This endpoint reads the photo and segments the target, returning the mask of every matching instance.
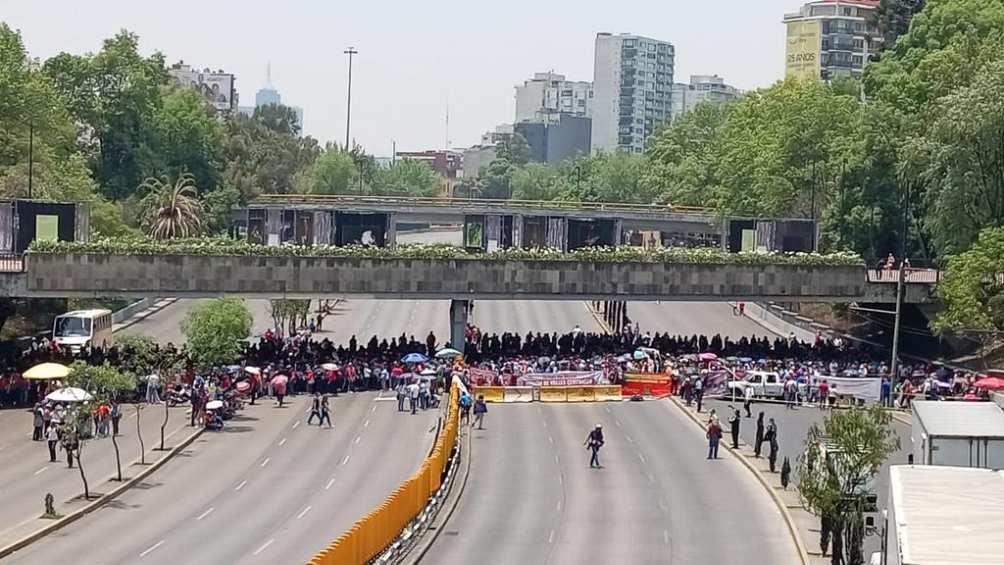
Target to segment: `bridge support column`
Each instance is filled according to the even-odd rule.
[[[450,306],[450,344],[452,348],[463,353],[465,350],[465,342],[466,328],[470,304],[470,300],[464,300],[452,299]]]
[[[397,245],[397,217],[396,219],[397,214],[389,213],[387,216],[387,222],[385,234],[385,247],[392,249],[396,249]]]

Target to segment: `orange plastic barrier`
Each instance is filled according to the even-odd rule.
[[[567,391],[567,402],[590,402],[595,400],[595,397],[593,387],[589,386],[577,386],[573,387],[566,387]]]
[[[505,387],[497,386],[477,386],[473,392],[475,397],[483,395],[486,402],[505,402]]]
[[[542,402],[567,402],[567,387],[539,387],[539,400]]]
[[[449,456],[455,445],[458,433],[459,419],[459,390],[454,386],[450,393],[448,414],[431,455],[424,460],[417,472],[405,481],[378,506],[358,521],[346,532],[315,556],[310,563],[314,565],[324,565],[365,563],[377,557],[399,536],[408,523],[416,517],[426,505],[430,496],[440,488],[442,478]],[[489,387],[480,387],[477,393],[484,394],[483,389]]]
[[[622,387],[619,385],[598,385],[592,387],[595,401],[618,401],[622,400]]]
[[[672,390],[672,380],[671,376],[662,374],[651,373],[649,374],[627,374],[622,385],[622,395],[627,396],[633,396],[637,394],[648,396],[667,396],[671,394]]]
[[[508,403],[531,402],[533,401],[533,387],[527,386],[516,386],[512,387],[504,387],[504,402]]]

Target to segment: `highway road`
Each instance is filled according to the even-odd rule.
[[[438,564],[464,564],[475,554],[492,563],[672,563],[676,564],[741,563],[772,565],[797,562],[797,554],[779,512],[767,494],[740,463],[728,455],[717,461],[706,461],[706,441],[698,428],[666,400],[639,403],[492,405],[486,418],[486,430],[473,432],[472,465],[468,484],[456,510],[423,562]],[[606,445],[601,452],[602,470],[590,469],[583,441],[595,423],[603,424]]]
[[[768,331],[748,317],[733,316],[731,304],[723,302],[634,302],[627,305],[627,313],[632,322],[637,322],[641,332],[664,333],[687,336],[706,334],[710,337],[717,334],[737,340],[743,337],[755,336],[760,337],[767,336],[772,338],[777,335]]]

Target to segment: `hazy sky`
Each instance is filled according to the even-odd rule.
[[[375,155],[390,155],[392,138],[400,151],[443,147],[447,140],[446,109],[449,104],[449,142],[454,148],[477,143],[482,133],[514,118],[514,87],[535,72],[554,70],[573,80],[592,80],[594,35],[599,31],[634,33],[672,42],[676,48],[676,82],[686,82],[691,74],[721,74],[733,86],[748,89],[771,84],[783,75],[784,34],[783,13],[797,11],[801,0],[677,0],[557,1],[523,0],[336,1],[276,0],[149,2],[145,0],[0,0],[0,20],[21,31],[31,56],[45,59],[61,51],[84,53],[99,50],[102,40],[125,28],[140,35],[142,52],[163,51],[169,64],[181,60],[196,67],[220,68],[235,74],[242,105],[253,105],[254,95],[264,82],[267,60],[272,62],[273,80],[285,103],[305,109],[305,132],[322,140],[344,141],[347,61],[343,51],[350,45],[360,50],[354,62],[352,137]]]

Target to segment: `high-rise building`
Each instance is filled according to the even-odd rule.
[[[255,109],[260,107],[274,104],[277,105],[282,104],[282,99],[280,93],[272,84],[271,69],[271,64],[268,62],[266,76],[266,83],[262,88],[257,91],[255,98],[255,107],[243,106],[239,108],[240,113],[248,115],[252,115]],[[296,106],[288,106],[296,113],[296,123],[302,135],[303,127],[303,108]]]
[[[221,70],[213,71],[207,68],[200,71],[180,61],[168,68],[168,73],[179,83],[196,89],[204,96],[208,103],[221,112],[235,111],[238,107],[238,94],[235,87],[235,79],[234,75]]]
[[[880,4],[880,0],[820,0],[804,4],[797,13],[785,14],[783,21],[786,26],[787,39],[785,77],[829,80],[840,77],[860,78],[872,54],[881,48],[883,37],[878,27],[876,14]]]
[[[556,163],[567,159],[589,154],[591,147],[591,122],[590,118],[568,114],[559,114],[556,121],[548,122],[538,121],[532,122],[526,121],[515,124],[515,132],[521,135],[526,139],[529,149],[530,160],[539,162]]]
[[[643,152],[647,139],[659,125],[671,118],[671,94],[674,72],[675,49],[670,43],[630,34],[597,33],[595,44],[591,142],[593,150]]]
[[[534,74],[533,78],[515,87],[515,98],[516,104],[515,123],[526,122],[552,123],[558,120],[559,115],[564,114],[585,117],[590,116],[590,105],[593,94],[592,83],[585,81],[568,81],[564,75],[547,72]]]
[[[716,104],[720,104],[737,99],[742,94],[740,90],[724,83],[724,79],[716,75],[691,75],[689,84],[681,83],[674,84],[672,88],[672,119],[675,120],[680,116],[694,109],[698,104],[705,102]]]

